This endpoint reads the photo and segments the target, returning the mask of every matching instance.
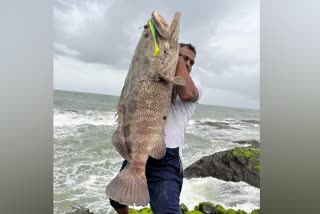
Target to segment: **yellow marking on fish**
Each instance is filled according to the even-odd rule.
[[[149,18],[148,22],[147,22],[151,31],[153,38],[155,50],[153,54],[154,58],[155,57],[160,53],[160,50],[156,40],[156,33],[153,21],[150,19]]]

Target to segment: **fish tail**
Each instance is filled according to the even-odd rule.
[[[133,205],[138,206],[146,206],[150,201],[148,188],[147,186],[147,182],[145,174],[140,174],[135,173],[134,168],[130,167],[130,163],[107,185],[105,193],[108,197],[118,202],[118,203],[133,206]]]

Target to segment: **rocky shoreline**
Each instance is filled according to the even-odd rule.
[[[222,206],[217,204],[217,205],[212,204],[214,203],[208,202],[202,202],[195,206],[193,210],[189,210],[187,206],[184,203],[180,204],[180,208],[181,214],[258,214],[260,213],[260,209],[255,209],[248,213],[243,210],[226,209]],[[63,210],[59,210],[61,211],[56,214],[95,214],[92,212],[90,212],[90,210],[86,208],[79,206],[73,205]],[[139,210],[137,210],[130,208],[129,209],[130,214],[152,214],[152,210],[148,207],[146,207]],[[112,213],[116,214],[116,212]]]
[[[242,146],[232,149],[215,153],[211,155],[203,157],[189,166],[184,171],[184,177],[188,179],[190,178],[207,177],[211,176],[223,180],[236,182],[243,181],[258,188],[260,187],[260,143],[255,140],[247,140],[245,141],[238,141],[232,142],[241,145],[250,145],[248,146]],[[222,205],[215,205],[210,202],[201,202],[191,210],[184,204],[180,205],[181,214],[204,214],[202,213],[211,214],[259,214],[261,209],[255,209],[248,213],[242,210],[225,209]],[[72,205],[65,209],[55,212],[55,214],[95,214],[88,209],[80,206]],[[130,214],[152,214],[150,207],[145,207],[145,208],[138,210],[130,208]]]

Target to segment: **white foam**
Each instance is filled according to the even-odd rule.
[[[236,210],[241,209],[247,212],[251,212],[252,210],[260,207],[260,189],[254,187],[247,184],[243,182],[228,182],[210,177],[205,178],[200,178],[184,179],[184,181],[180,199],[180,203],[186,204],[189,209],[192,209],[201,202],[212,202],[214,205],[219,204],[223,206],[227,209],[231,208]]]
[[[102,125],[111,126],[115,125],[116,123],[115,113],[113,112],[108,112],[90,111],[86,111],[85,114],[79,114],[75,112],[69,111],[65,111],[57,109],[54,109],[54,126],[57,127],[70,127],[79,126],[84,124],[88,124],[98,126]]]
[[[213,142],[217,141],[232,142],[232,141],[245,140],[258,139],[260,138],[259,127],[249,126],[251,127],[234,124],[230,124],[230,126],[236,128],[240,129],[241,130],[233,129],[215,129],[214,127],[202,125],[192,124],[188,124],[185,133],[193,134],[194,135]],[[218,121],[221,122],[223,121]]]

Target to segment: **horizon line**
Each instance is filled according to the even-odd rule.
[[[260,111],[260,108],[257,108],[259,109],[245,107],[231,106],[216,105],[204,103],[198,103],[201,105],[206,105],[218,107],[224,107],[229,108],[240,109],[249,110]],[[85,93],[90,94],[103,95],[114,96],[119,97],[120,95],[107,94],[94,92],[82,91],[74,91],[63,89],[53,89],[53,91],[61,91],[72,92]]]

